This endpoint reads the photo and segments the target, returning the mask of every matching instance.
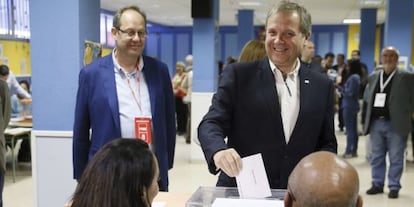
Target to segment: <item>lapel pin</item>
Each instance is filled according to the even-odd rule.
[[[305,84],[309,84],[309,80],[307,79],[305,79],[304,82]]]

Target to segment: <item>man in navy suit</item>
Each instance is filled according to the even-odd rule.
[[[238,175],[242,167],[241,158],[261,152],[271,188],[286,188],[289,175],[300,159],[313,152],[323,150],[337,153],[337,144],[334,132],[334,111],[333,82],[323,74],[312,71],[301,64],[299,56],[305,41],[310,38],[311,18],[306,9],[295,3],[283,1],[279,7],[275,7],[270,10],[266,22],[266,43],[267,58],[253,62],[229,64],[225,70],[217,92],[213,97],[212,104],[208,112],[200,123],[198,130],[198,135],[210,172],[215,174],[221,171],[217,184],[219,186],[237,186],[234,177]]]
[[[105,143],[118,138],[137,138],[145,140],[150,146],[157,157],[160,170],[160,179],[159,186],[161,191],[168,191],[168,172],[173,166],[176,133],[173,96],[172,88],[167,66],[163,63],[152,58],[142,55],[147,35],[146,28],[146,16],[138,7],[130,6],[118,10],[114,17],[112,31],[113,38],[116,42],[116,47],[111,54],[96,61],[81,70],[79,77],[79,85],[76,104],[73,136],[73,156],[74,178],[79,180],[88,162],[93,156]]]

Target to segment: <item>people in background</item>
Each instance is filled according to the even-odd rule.
[[[183,82],[187,75],[185,71],[185,66],[184,62],[180,61],[178,61],[175,66],[176,70],[176,72],[172,79],[172,85],[175,98],[175,107],[177,123],[177,134],[180,135],[186,136],[186,132],[188,117],[188,109],[187,105],[183,102],[183,99],[186,95],[186,91],[187,91],[183,86]]]
[[[168,191],[168,172],[173,166],[176,138],[176,131],[174,101],[170,75],[166,64],[142,54],[147,39],[147,26],[146,15],[136,6],[128,6],[120,9],[115,13],[111,30],[116,46],[111,54],[96,60],[81,70],[79,76],[79,83],[76,102],[73,132],[73,156],[74,178],[79,180],[88,162],[104,144],[120,137],[145,140],[150,146],[158,160],[160,171],[159,187],[161,191]]]
[[[86,168],[81,179],[79,181],[72,199],[71,207],[89,207],[98,206],[103,207],[108,206],[139,207],[150,207],[153,200],[159,190],[157,182],[159,175],[158,163],[156,158],[149,148],[147,143],[138,139],[124,139],[116,139],[104,145],[95,155]]]
[[[210,171],[213,175],[221,172],[218,179],[217,186],[236,186],[235,178],[242,168],[241,158],[261,152],[271,188],[286,188],[289,174],[301,158],[315,151],[325,150],[337,153],[337,145],[333,121],[333,98],[334,90],[333,83],[323,74],[314,72],[303,66],[298,58],[304,43],[311,36],[311,17],[307,10],[296,3],[285,1],[281,1],[279,6],[271,8],[266,19],[266,35],[265,46],[268,58],[252,62],[242,63],[234,63],[227,66],[223,73],[223,77],[215,94],[208,112],[203,118],[198,128],[198,136]]]
[[[251,40],[247,42],[242,49],[239,56],[238,62],[247,62],[259,60],[264,58],[267,54],[266,55],[265,45],[263,41],[257,40]]]
[[[11,95],[18,94],[22,97],[26,99],[27,99],[26,102],[30,102],[31,100],[31,95],[21,87],[13,73],[10,71],[8,66],[6,65],[0,65],[0,78],[7,82],[9,88],[10,94]]]
[[[361,68],[360,61],[352,60],[347,64],[349,75],[344,85],[338,87],[341,94],[342,99],[342,103],[341,105],[344,117],[344,121],[346,129],[346,136],[347,140],[345,152],[343,155],[343,158],[348,158],[357,157],[358,144],[358,140],[357,115],[360,109],[359,102],[360,78],[362,73]]]
[[[289,177],[287,190],[284,201],[286,207],[319,207],[323,206],[348,207],[361,207],[363,204],[362,198],[359,194],[359,178],[356,169],[348,162],[339,158],[335,154],[328,152],[315,152],[303,158],[296,166]]]
[[[414,74],[403,70],[398,70],[397,66],[399,57],[399,51],[394,47],[389,46],[382,49],[381,55],[382,69],[376,71],[368,77],[368,84],[366,88],[367,106],[364,128],[364,134],[370,133],[371,156],[370,160],[371,168],[372,187],[365,192],[369,195],[383,193],[385,177],[387,170],[386,157],[389,157],[388,178],[388,186],[389,190],[388,197],[394,199],[399,197],[399,191],[402,187],[400,181],[403,171],[405,159],[404,155],[407,143],[407,135],[412,131],[411,118],[414,108]]]
[[[314,43],[310,40],[305,40],[303,47],[301,51],[301,63],[305,66],[314,70],[315,71],[322,73],[325,73],[325,70],[322,68],[320,63],[317,63],[315,59],[314,58],[315,52],[315,48]]]
[[[184,90],[186,95],[183,97],[183,101],[187,106],[188,110],[186,130],[186,136],[185,134],[186,143],[189,144],[191,143],[191,109],[192,89],[193,69],[193,63],[192,65],[193,60],[193,56],[190,54],[185,57],[187,65],[185,70],[186,74],[186,76],[183,81],[182,86]]]
[[[7,127],[10,120],[11,112],[11,107],[10,96],[9,92],[8,85],[4,80],[0,79],[0,207],[3,207],[3,200],[2,198],[5,178],[6,168],[6,142],[4,134],[4,132]]]

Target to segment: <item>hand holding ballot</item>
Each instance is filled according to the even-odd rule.
[[[232,148],[224,150],[222,150],[217,152],[213,157],[214,162],[218,169],[220,169],[230,177],[234,177],[238,175],[242,168],[242,161],[239,154]]]

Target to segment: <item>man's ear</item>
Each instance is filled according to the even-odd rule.
[[[357,207],[362,207],[363,205],[363,201],[361,196],[359,194],[358,196],[356,206]]]
[[[286,191],[285,193],[284,200],[284,206],[287,207],[292,207],[293,203],[292,197],[290,196],[289,192]]]

